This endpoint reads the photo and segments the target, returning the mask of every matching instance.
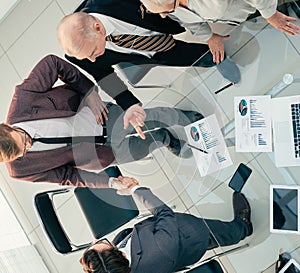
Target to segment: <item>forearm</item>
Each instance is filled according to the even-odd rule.
[[[253,6],[259,11],[263,18],[269,18],[273,15],[275,14],[277,6],[277,0],[253,0]]]
[[[69,85],[82,94],[86,94],[94,85],[92,81],[91,81],[84,75],[75,67],[69,63],[54,55],[48,55],[41,60],[32,70],[28,77],[24,81],[19,88],[27,91],[38,92],[44,92],[52,89],[53,86],[58,79],[60,79],[65,83]]]
[[[200,41],[206,41],[210,39],[212,37],[213,33],[208,23],[193,23],[192,24],[188,24],[182,25],[187,29],[190,31],[193,36],[198,37],[196,38]]]
[[[198,38],[200,42],[201,41],[207,41],[212,35],[213,34],[211,29],[208,23],[203,20],[204,21],[195,22],[191,23],[187,23],[181,20],[175,16],[171,14],[170,13],[169,17],[176,21],[182,26],[191,32],[191,34]]]
[[[98,84],[101,88],[103,90],[114,99],[115,99],[116,103],[124,110],[126,110],[131,106],[140,102],[132,93],[132,92],[128,90],[127,86],[124,83],[117,75],[114,71],[113,73],[99,81]]]
[[[155,224],[153,229],[154,235],[155,240],[160,249],[165,249],[171,257],[177,257],[178,252],[179,236],[178,225],[176,217],[174,213],[171,208],[170,208],[151,192],[150,189],[141,187],[141,188],[136,189],[133,195],[136,198],[154,215]]]
[[[163,208],[171,214],[173,214],[173,212],[171,208],[170,208],[156,196],[151,192],[151,190],[145,187],[139,187],[133,192],[132,196],[147,208],[152,214],[156,216],[158,215],[160,210]]]
[[[102,173],[99,174],[78,169],[71,166],[63,166],[58,168],[40,173],[15,177],[12,177],[17,179],[22,180],[29,182],[40,182],[53,183],[65,186],[85,187],[98,188],[109,188],[108,180],[109,182],[109,176]]]
[[[66,55],[66,58],[86,71],[91,75],[92,75],[95,80],[98,84],[102,90],[115,100],[117,104],[121,106],[123,110],[127,110],[131,106],[135,104],[140,102],[128,89],[124,83],[118,76],[115,72],[112,66],[104,64],[100,61],[93,63],[87,60],[79,60],[75,58]]]

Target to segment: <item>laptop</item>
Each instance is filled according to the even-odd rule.
[[[297,261],[292,258],[284,265],[284,267],[278,272],[281,273],[300,273],[300,266]]]
[[[300,185],[270,185],[270,231],[273,233],[298,234],[300,234]]]
[[[300,166],[300,95],[295,96],[291,96],[271,99],[272,113],[273,141],[274,145],[275,163],[277,167],[296,166]]]

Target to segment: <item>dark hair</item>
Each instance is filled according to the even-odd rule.
[[[0,127],[0,162],[7,162],[15,160],[18,155],[19,155],[21,151],[12,137],[10,133],[15,130],[13,128],[1,122]]]
[[[130,273],[129,261],[123,255],[121,251],[116,248],[112,248],[99,252],[93,249],[87,250],[80,259],[80,263],[82,264],[83,268],[86,273]]]

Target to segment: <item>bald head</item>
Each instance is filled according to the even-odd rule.
[[[61,20],[58,26],[57,31],[58,38],[59,42],[65,53],[71,56],[77,56],[80,51],[84,48],[85,43],[92,40],[97,38],[97,30],[94,25],[97,24],[103,26],[100,21],[96,18],[86,13],[82,12],[78,12],[66,16]]]

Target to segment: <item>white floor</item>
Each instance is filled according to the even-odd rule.
[[[292,252],[292,256],[300,261],[300,243],[299,236],[280,236],[269,233],[269,184],[300,184],[300,169],[296,167],[286,169],[274,167],[272,153],[235,153],[234,146],[229,149],[234,164],[218,173],[201,178],[192,159],[179,159],[168,153],[166,149],[157,150],[152,154],[153,159],[123,165],[122,169],[125,174],[138,178],[142,184],[151,187],[160,198],[171,205],[175,205],[177,211],[185,211],[208,218],[232,219],[231,190],[226,185],[239,163],[243,162],[252,168],[253,172],[244,189],[245,195],[249,198],[252,209],[252,216],[254,227],[254,234],[243,243],[247,242],[251,245],[244,250],[220,259],[227,273],[253,273],[265,271],[275,262],[280,246],[286,251]],[[196,68],[170,68],[156,69],[144,78],[143,83],[159,83],[171,82],[169,89],[140,89],[134,90],[135,95],[141,99],[147,107],[161,105],[175,106],[184,109],[194,109],[200,111],[205,115],[216,113],[221,127],[233,120],[233,99],[235,95],[264,94],[280,80],[285,73],[300,74],[300,36],[289,37],[267,25],[264,20],[260,19],[256,22],[246,22],[239,30],[234,32],[226,45],[226,52],[238,65],[243,76],[240,83],[216,95],[213,92],[227,84],[214,67],[210,69]],[[81,0],[21,0],[13,11],[0,25],[0,69],[2,76],[0,84],[2,107],[0,111],[1,121],[5,120],[10,100],[15,86],[23,80],[37,61],[50,52],[64,57],[56,39],[56,26],[61,18],[74,10]],[[30,241],[38,250],[50,272],[83,272],[78,261],[82,253],[77,253],[63,256],[54,252],[45,237],[37,219],[33,207],[33,196],[43,190],[57,188],[56,185],[26,183],[9,178],[5,166],[1,163],[1,189],[8,200]],[[78,208],[72,199],[61,205],[60,212],[72,236],[78,240],[90,239],[91,235],[85,222],[77,219]],[[281,95],[300,94],[299,85],[295,84],[287,88]],[[188,35],[181,38],[189,40],[193,39]],[[226,136],[233,137],[234,131]]]

